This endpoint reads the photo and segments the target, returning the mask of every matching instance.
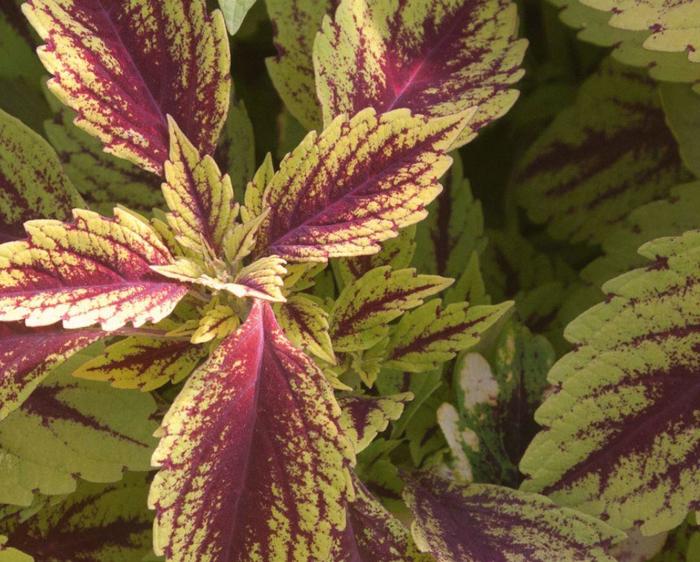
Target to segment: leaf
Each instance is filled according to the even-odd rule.
[[[485,332],[505,316],[512,307],[512,302],[507,302],[496,305],[486,305],[471,307],[466,303],[454,303],[443,308],[439,299],[435,299],[404,315],[391,336],[386,367],[414,372],[428,371],[451,359],[459,352],[470,348],[477,344]]]
[[[0,529],[10,537],[6,545],[21,550],[37,562],[65,562],[69,560],[85,562],[123,562],[127,560],[139,560],[151,551],[152,517],[144,508],[148,488],[146,474],[129,473],[122,482],[107,485],[101,484],[80,483],[76,492],[57,503],[44,505],[38,513],[24,519],[22,512],[0,519]],[[4,551],[0,546],[0,561]]]
[[[207,362],[190,378],[163,421],[160,432],[161,440],[152,461],[161,468],[152,486],[149,503],[156,511],[155,551],[171,561],[221,559],[261,561],[283,559],[303,561],[328,559],[332,536],[346,526],[344,508],[350,485],[348,469],[352,459],[352,448],[340,432],[339,409],[322,374],[312,362],[285,339],[268,304],[257,301],[243,326],[214,351]]]
[[[115,206],[120,203],[140,212],[148,213],[154,208],[163,204],[159,178],[129,162],[106,153],[97,139],[76,126],[73,122],[75,114],[72,110],[64,106],[51,94],[46,93],[54,111],[53,117],[44,122],[44,130],[47,138],[56,150],[65,171],[91,209],[105,215],[111,214]],[[46,218],[69,218],[69,213],[65,217],[54,215]]]
[[[583,84],[573,106],[563,111],[530,148],[516,167],[514,183],[522,204],[533,221],[547,224],[549,233],[555,238],[579,242],[599,243],[631,210],[645,203],[666,196],[671,188],[684,179],[676,142],[666,125],[655,84],[638,71],[632,70],[606,59],[598,71]]]
[[[116,330],[129,323],[139,326],[147,322],[157,322],[168,315],[189,289],[184,285],[168,281],[152,272],[149,266],[169,264],[172,257],[155,232],[140,218],[117,207],[114,219],[104,218],[90,211],[74,210],[74,223],[45,220],[25,222],[28,239],[0,245],[0,321],[24,320],[28,326],[45,326],[61,321],[66,328],[80,328],[98,324],[106,331]]]
[[[620,1],[600,0],[552,0],[553,5],[565,7],[560,17],[567,25],[581,30],[578,35],[580,39],[599,45],[614,47],[613,56],[622,63],[646,68],[654,79],[664,81],[697,83],[700,79],[700,58],[697,53],[700,39],[700,28],[697,24],[698,12],[697,6],[690,0],[668,3],[661,0],[624,0]]]
[[[306,294],[292,294],[287,298],[286,302],[275,307],[275,314],[280,325],[289,341],[298,348],[309,352],[325,361],[332,363],[336,361],[330,336],[328,331],[329,327],[328,314],[317,300]]]
[[[193,334],[190,341],[195,344],[202,344],[217,339],[224,338],[238,328],[240,322],[238,317],[232,308],[228,305],[216,304],[215,299],[212,306],[205,311],[200,320],[197,328]]]
[[[392,270],[390,266],[384,266],[372,270],[353,283],[345,287],[334,304],[331,314],[330,332],[335,350],[344,352],[365,350],[371,348],[388,335],[390,322],[399,317],[405,312],[423,304],[424,299],[443,290],[451,284],[453,280],[437,276],[418,275],[414,269]]]
[[[375,397],[366,395],[349,395],[339,398],[339,404],[342,411],[340,422],[343,431],[354,445],[356,453],[363,451],[374,439],[380,433],[386,429],[390,421],[397,421],[402,414],[405,405],[413,399],[413,393],[407,392],[390,396]]]
[[[540,562],[565,561],[616,562],[606,552],[610,546],[624,537],[622,533],[593,518],[569,509],[557,507],[545,497],[497,486],[482,484],[457,486],[433,474],[416,475],[407,481],[403,496],[415,518],[412,528],[414,539],[421,550],[432,554],[438,562],[485,562],[494,560]]]
[[[226,117],[230,90],[230,55],[223,16],[217,11],[210,15],[203,0],[173,0],[166,4],[152,0],[137,0],[128,4],[120,3],[109,8],[89,0],[66,0],[60,4],[52,0],[29,0],[22,6],[27,18],[45,43],[38,51],[41,61],[53,76],[48,87],[67,105],[77,112],[76,125],[103,141],[107,152],[134,162],[149,171],[159,174],[168,155],[168,127],[165,116],[171,115],[198,149],[207,155],[213,152]]]
[[[378,115],[370,108],[349,119],[341,115],[321,135],[311,132],[298,147],[282,161],[280,169],[268,184],[263,199],[263,207],[270,207],[270,212],[259,230],[257,253],[275,254],[290,261],[325,261],[330,257],[340,257],[376,253],[380,248],[379,243],[397,235],[399,229],[414,224],[426,216],[425,208],[439,193],[441,188],[437,180],[446,170],[451,162],[445,153],[466,122],[464,114],[431,120],[412,116],[405,109]]]
[[[512,324],[501,335],[490,365],[484,357],[477,353],[468,353],[457,361],[454,374],[454,388],[457,395],[456,404],[442,403],[437,412],[437,418],[452,452],[454,463],[452,467],[456,477],[465,482],[472,481],[517,486],[520,481],[517,465],[525,449],[538,430],[532,420],[535,409],[540,405],[542,395],[547,385],[546,377],[555,357],[554,350],[543,336],[534,336],[524,327]]]
[[[53,328],[42,328],[30,329],[16,324],[0,325],[0,364],[2,368],[0,375],[0,419],[4,419],[9,413],[19,407],[55,366],[69,358],[73,354],[101,338],[105,334],[99,330],[79,330],[69,331]]]
[[[256,0],[219,0],[219,5],[226,21],[226,26],[230,35],[235,35],[243,22],[246,15],[255,3]]]
[[[260,167],[255,173],[252,179],[248,184],[245,191],[244,205],[241,210],[241,215],[244,222],[252,221],[256,218],[262,215],[265,211],[263,207],[263,196],[266,188],[275,174],[271,153],[268,153]]]
[[[321,113],[317,99],[312,56],[314,41],[317,33],[320,29],[323,17],[335,9],[341,0],[266,0],[267,11],[273,24],[274,42],[277,52],[276,56],[266,59],[268,72],[276,89],[288,110],[308,130],[321,130]]]
[[[412,113],[435,117],[450,115],[468,110],[475,113],[475,118],[453,143],[456,148],[473,139],[479,129],[501,116],[515,103],[518,93],[510,88],[525,72],[519,68],[528,42],[517,39],[518,18],[516,5],[508,0],[448,0],[437,7],[422,0],[410,0],[397,4],[391,0],[345,0],[340,2],[334,18],[326,18],[314,45],[314,64],[318,96],[323,109],[323,118],[326,126],[339,114],[354,114],[368,106],[380,113],[407,107]]]
[[[63,220],[69,218],[73,207],[83,206],[82,200],[63,170],[56,154],[44,139],[13,117],[0,110],[0,241],[4,242],[21,238],[25,235],[22,226],[25,221],[38,218],[57,218]]]
[[[684,84],[667,84],[659,84],[659,91],[668,126],[673,133],[679,145],[679,151],[684,164],[696,177],[700,177],[700,151],[695,140],[700,129],[700,99],[693,90]]]
[[[536,421],[544,427],[531,444],[521,461],[521,470],[530,477],[523,484],[523,489],[543,492],[561,505],[569,505],[605,519],[622,530],[638,524],[646,537],[678,526],[689,511],[699,507],[700,481],[696,468],[700,459],[700,440],[696,377],[698,370],[698,293],[700,233],[691,230],[679,238],[660,238],[641,247],[640,253],[652,261],[645,268],[634,270],[605,284],[606,301],[589,310],[569,325],[565,334],[576,348],[557,362],[547,377],[556,389],[536,413]]]
[[[103,353],[80,366],[73,376],[91,380],[106,381],[116,388],[138,389],[144,392],[150,391],[169,383],[177,383],[189,375],[201,360],[207,356],[207,349],[194,345],[186,340],[169,339],[154,337],[137,336],[126,338],[107,347]]]
[[[244,191],[248,182],[253,176],[256,170],[255,140],[253,126],[245,104],[233,95],[229,105],[227,121],[224,128],[215,154],[215,158],[221,170],[226,171],[231,178],[237,200],[243,200]]]
[[[77,364],[76,355],[70,362],[63,365],[42,383],[21,406],[0,423],[0,502],[29,506],[34,492],[51,495],[71,493],[75,489],[77,477],[93,482],[113,482],[122,478],[124,469],[135,470],[149,470],[150,458],[155,443],[151,435],[157,426],[153,419],[157,405],[149,394],[115,390],[104,384],[72,378],[70,368]]]
[[[167,216],[168,223],[177,235],[178,241],[186,247],[203,254],[206,248],[211,248],[216,255],[221,255],[223,240],[230,225],[236,217],[238,210],[235,204],[232,184],[228,175],[222,175],[213,157],[207,155],[203,157],[183,133],[172,118],[168,118],[170,133],[170,148],[169,159],[164,166],[165,182],[162,187],[166,203],[171,211]]]

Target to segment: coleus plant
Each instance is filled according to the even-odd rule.
[[[700,535],[692,512],[700,510],[700,404],[698,397],[700,290],[699,152],[700,100],[697,96],[700,16],[695,3],[559,1],[563,19],[592,43],[615,46],[613,56],[571,41],[545,4],[492,0],[220,0],[218,9],[201,0],[6,0],[0,14],[0,562],[211,561],[543,562],[686,561],[700,560]],[[522,102],[499,125],[488,127],[514,107],[525,65],[530,71]],[[265,63],[278,99],[260,78]],[[252,71],[240,68],[241,52],[250,54]],[[270,113],[280,113],[272,135],[266,129]],[[489,167],[486,151],[500,159]]]

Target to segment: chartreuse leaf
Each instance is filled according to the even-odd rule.
[[[598,45],[614,46],[614,57],[623,63],[648,69],[653,78],[663,81],[697,83],[700,79],[700,56],[697,51],[700,46],[700,26],[697,22],[700,12],[696,3],[691,0],[681,0],[677,2],[666,2],[662,0],[551,0],[554,5],[564,7],[560,18],[569,26],[580,29],[579,38]]]
[[[476,111],[476,116],[454,142],[454,146],[460,146],[472,139],[480,128],[501,116],[514,104],[518,94],[510,88],[524,73],[519,67],[527,45],[526,41],[517,39],[518,18],[516,5],[508,0],[447,0],[437,7],[422,0],[413,0],[397,3],[393,0],[342,0],[333,19],[326,18],[314,45],[314,63],[318,95],[322,106],[324,123],[329,124],[333,118],[343,113],[354,114],[368,106],[380,112],[406,107],[414,113],[433,117],[449,115],[467,110]]]
[[[408,479],[403,496],[415,518],[412,529],[414,539],[421,550],[432,554],[438,562],[484,562],[488,561],[569,562],[616,562],[607,552],[609,547],[623,538],[624,534],[593,518],[570,509],[558,507],[545,497],[494,485],[480,484],[457,485],[435,475],[421,474]]]
[[[517,465],[525,449],[538,430],[532,419],[535,409],[540,405],[542,394],[547,384],[546,377],[555,357],[553,349],[544,337],[532,335],[526,328],[512,324],[501,334],[491,364],[479,353],[467,353],[456,363],[454,387],[457,395],[456,406],[444,402],[437,411],[437,418],[452,452],[453,462],[451,466],[456,477],[463,481],[487,482],[515,486],[520,480]]]
[[[450,304],[443,308],[439,299],[433,299],[420,307],[404,315],[392,333],[387,354],[386,368],[400,369],[412,372],[428,371],[453,358],[456,354],[477,344],[485,332],[508,314],[512,307],[513,302],[507,302],[496,305],[483,305],[471,307],[465,302]]]
[[[152,515],[144,509],[148,489],[147,476],[143,473],[128,473],[122,481],[114,484],[103,484],[81,483],[72,495],[53,503],[46,502],[37,513],[28,515],[21,511],[0,518],[0,531],[8,537],[7,543],[0,547],[0,561],[5,551],[13,548],[26,553],[28,562],[49,562],[86,561],[114,562],[137,561],[150,552],[152,543]]]
[[[230,94],[230,54],[223,16],[217,11],[210,15],[203,0],[175,0],[164,2],[145,0],[104,6],[89,0],[28,0],[23,6],[24,13],[46,44],[39,49],[39,58],[53,76],[48,87],[67,105],[77,112],[76,124],[102,141],[106,151],[131,161],[152,172],[161,173],[163,164],[168,157],[168,127],[165,115],[171,115],[199,150],[207,154],[213,152],[225,120]]]
[[[328,312],[324,308],[317,298],[309,295],[294,293],[288,297],[285,303],[276,305],[275,309],[276,317],[286,336],[292,344],[330,363],[335,363],[335,356],[329,330]]]
[[[314,41],[324,16],[334,11],[340,0],[266,0],[267,10],[274,28],[274,41],[277,51],[277,56],[267,59],[267,68],[274,85],[289,111],[306,129],[320,130],[322,123],[320,107],[317,99],[312,56]]]
[[[390,322],[399,317],[406,311],[422,305],[425,299],[443,290],[452,283],[451,279],[428,275],[418,275],[414,269],[404,269],[394,270],[389,266],[383,266],[370,271],[344,289],[335,302],[331,312],[330,333],[335,351],[345,352],[366,350],[371,348],[388,335]]]
[[[355,447],[355,452],[359,453],[369,446],[376,436],[387,428],[389,422],[398,420],[404,409],[405,404],[411,401],[414,397],[412,393],[407,392],[399,394],[379,397],[364,395],[347,395],[340,398],[339,402],[342,412],[340,420],[341,427]]]
[[[83,357],[79,353],[51,374],[23,403],[0,424],[0,502],[29,506],[34,492],[53,495],[71,493],[75,488],[75,480],[79,477],[92,482],[112,482],[121,479],[124,468],[135,470],[149,470],[149,462],[155,443],[152,436],[157,424],[152,420],[157,407],[150,394],[111,389],[108,385],[74,378],[70,373]]]
[[[190,341],[195,344],[202,344],[216,339],[223,338],[230,334],[239,326],[240,322],[239,317],[229,305],[223,304],[219,304],[216,300],[212,300],[210,305],[204,311],[196,329],[192,335]]]
[[[63,168],[92,210],[106,215],[111,214],[118,202],[138,211],[148,213],[155,207],[162,206],[163,200],[158,177],[125,160],[116,157],[104,151],[100,141],[73,124],[75,114],[71,109],[61,104],[52,94],[48,93],[47,97],[54,112],[53,117],[44,122],[44,131],[48,140],[56,150]],[[46,218],[64,218],[58,215]]]
[[[339,116],[319,136],[314,132],[308,134],[302,143],[282,161],[280,168],[268,184],[263,197],[262,208],[271,207],[258,233],[257,253],[274,254],[293,261],[325,261],[330,257],[342,257],[376,253],[380,248],[379,243],[397,235],[399,229],[414,224],[426,216],[425,207],[439,194],[441,187],[437,180],[452,163],[446,152],[465,125],[468,116],[460,114],[430,120],[412,115],[405,109],[379,115],[370,107],[351,118]]]
[[[655,83],[639,72],[606,59],[597,72],[584,82],[574,105],[562,112],[529,149],[518,164],[514,176],[514,182],[522,204],[534,222],[547,223],[549,232],[554,238],[598,243],[632,210],[640,205],[667,195],[670,189],[685,178],[676,142],[666,124]]]
[[[221,255],[224,238],[229,227],[236,217],[238,210],[234,200],[233,189],[229,175],[222,175],[213,157],[209,155],[202,156],[193,144],[187,138],[172,118],[168,118],[170,133],[170,149],[169,158],[164,167],[165,182],[162,187],[166,202],[171,211],[167,216],[168,222],[176,234],[178,241],[185,247],[193,250],[201,255],[209,248],[217,255]]]
[[[68,331],[53,327],[29,329],[17,324],[0,324],[0,363],[2,367],[0,374],[0,421],[21,404],[51,371],[51,369],[78,351],[86,347],[104,335],[101,330],[74,330]]]
[[[246,15],[255,3],[256,0],[219,0],[219,5],[224,16],[226,24],[229,34],[234,35],[240,27]]]
[[[154,273],[150,266],[169,264],[173,257],[146,221],[117,207],[114,219],[108,219],[89,211],[75,210],[73,223],[45,220],[30,221],[24,224],[28,239],[0,245],[0,321],[24,320],[28,326],[43,326],[62,321],[65,328],[80,328],[99,323],[104,330],[115,330],[130,322],[137,326],[147,322],[158,322],[169,314],[189,289],[183,284],[172,282]]]
[[[275,174],[274,166],[271,154],[268,153],[246,188],[244,196],[244,205],[241,210],[242,219],[246,222],[251,221],[263,214],[265,210],[263,207],[263,196],[266,188]]]
[[[556,389],[535,414],[537,422],[544,427],[531,444],[521,461],[521,470],[531,477],[523,483],[523,489],[544,492],[559,504],[574,506],[585,512],[605,517],[611,524],[624,530],[638,524],[646,537],[680,525],[688,511],[699,508],[700,480],[697,469],[700,441],[697,418],[700,414],[697,398],[699,294],[700,232],[692,230],[677,238],[660,238],[641,247],[640,253],[653,262],[605,284],[606,301],[589,310],[569,325],[565,334],[576,349],[558,361],[548,375]]]
[[[353,459],[352,446],[341,433],[339,408],[324,377],[311,360],[291,345],[281,332],[269,305],[257,300],[242,328],[222,342],[202,367],[192,375],[164,419],[160,432],[161,440],[152,461],[161,468],[152,485],[149,503],[156,511],[155,550],[171,561],[198,560],[328,560],[333,538],[345,528],[345,507],[350,491],[349,466]]]
[[[44,139],[15,118],[0,110],[0,241],[15,240],[24,236],[22,225],[24,221],[39,218],[55,218],[63,220],[71,217],[71,208],[83,206],[82,199],[63,170],[56,154]]]

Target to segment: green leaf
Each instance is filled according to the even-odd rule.
[[[227,29],[230,35],[235,35],[239,29],[246,15],[255,3],[256,0],[219,0],[219,5],[224,15]]]

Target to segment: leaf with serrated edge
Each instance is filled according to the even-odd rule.
[[[321,134],[309,133],[299,146],[282,161],[279,170],[268,184],[263,197],[262,207],[270,207],[270,211],[259,231],[257,253],[274,254],[291,261],[325,261],[330,257],[339,257],[377,253],[380,248],[379,243],[397,235],[399,229],[416,223],[427,215],[425,207],[442,191],[438,180],[451,164],[446,152],[469,118],[464,113],[430,120],[423,117],[413,116],[405,109],[379,115],[369,107],[350,119],[345,116],[338,117]]]
[[[244,222],[251,221],[263,214],[264,210],[263,205],[263,196],[267,186],[274,176],[275,172],[271,154],[269,152],[261,165],[254,175],[252,180],[248,184],[245,191],[244,200],[244,205],[241,210],[241,215]]]
[[[478,343],[486,331],[500,321],[511,311],[513,302],[506,302],[496,305],[483,305],[471,307],[465,302],[450,304],[443,308],[439,299],[435,299],[404,315],[392,334],[388,352],[386,367],[414,372],[428,371],[435,368],[440,364],[453,358],[458,352],[469,349]]]
[[[95,561],[104,562],[138,561],[151,551],[152,537],[152,516],[144,508],[148,491],[147,475],[143,473],[128,473],[123,481],[113,484],[80,483],[76,492],[56,503],[47,503],[37,513],[26,516],[21,512],[0,518],[0,532],[8,536],[7,546],[15,548],[30,555],[35,562]]]
[[[202,344],[217,339],[226,337],[238,327],[240,322],[238,317],[234,311],[230,306],[218,304],[215,304],[207,309],[200,320],[197,328],[191,338],[191,342],[195,344]]]
[[[158,322],[169,314],[189,289],[183,284],[172,282],[154,273],[150,266],[170,263],[173,257],[148,224],[125,210],[116,208],[114,219],[108,219],[89,211],[74,210],[74,223],[45,220],[30,221],[24,224],[28,239],[2,244],[0,248],[0,321],[24,321],[29,326],[45,326],[61,321],[66,328],[80,328],[99,323],[104,330],[115,330],[129,323],[139,326],[147,322]]]
[[[25,221],[40,218],[56,218],[61,220],[70,219],[72,208],[82,206],[82,199],[66,175],[56,154],[44,139],[15,118],[0,110],[0,241],[4,242],[24,237],[22,225]]]
[[[157,424],[153,420],[156,410],[156,403],[149,394],[114,389],[102,383],[82,380],[72,377],[70,367],[80,359],[80,352],[46,379],[19,408],[10,414],[0,425],[0,501],[22,505],[30,505],[33,492],[44,494],[65,494],[74,491],[76,477],[95,482],[111,482],[121,479],[125,467],[132,470],[147,470],[155,443],[152,436]]]
[[[519,93],[511,88],[525,72],[520,67],[528,41],[517,39],[518,17],[516,4],[508,0],[444,0],[437,6],[423,0],[345,0],[340,3],[333,19],[327,17],[314,44],[314,63],[317,87],[325,125],[339,114],[354,114],[366,107],[372,107],[380,113],[404,107],[415,113],[432,117],[445,116],[468,110],[475,112],[475,117],[454,142],[455,147],[465,144],[475,136],[478,130],[504,114],[515,102]]]
[[[365,350],[372,347],[389,334],[389,323],[407,311],[422,305],[425,299],[443,290],[453,283],[452,279],[428,275],[418,275],[414,269],[393,270],[388,265],[371,270],[353,283],[345,287],[335,302],[331,313],[330,332],[335,350],[345,352]]]
[[[653,262],[605,284],[606,301],[590,309],[569,325],[565,333],[576,349],[556,362],[548,377],[556,390],[536,412],[536,421],[544,427],[531,444],[521,462],[521,471],[531,477],[523,483],[523,489],[545,493],[557,502],[604,518],[621,530],[637,525],[646,537],[678,526],[689,511],[700,508],[700,444],[698,391],[700,300],[700,231],[690,231],[679,237],[658,239],[641,247],[639,252]]]
[[[285,303],[276,306],[275,311],[278,321],[285,333],[287,338],[295,345],[330,363],[335,363],[336,361],[329,332],[328,314],[319,302],[311,296],[303,294],[291,294]]]
[[[354,444],[356,453],[360,453],[371,443],[378,434],[386,429],[390,421],[397,421],[403,412],[405,404],[414,399],[413,393],[407,392],[388,396],[377,397],[362,395],[349,395],[339,398],[339,404],[342,411],[340,422],[345,433]]]
[[[189,380],[164,419],[159,435],[162,439],[153,457],[153,463],[162,467],[152,486],[149,503],[156,511],[155,549],[171,562],[221,559],[263,561],[283,559],[293,561],[328,560],[332,537],[345,527],[344,506],[350,492],[349,467],[353,459],[352,447],[342,434],[339,423],[340,410],[319,368],[285,339],[268,304],[257,300],[242,328],[222,342],[209,359]]]
[[[571,509],[558,507],[546,497],[498,486],[483,484],[456,485],[434,474],[420,474],[409,477],[403,496],[415,518],[411,529],[417,545],[422,551],[431,553],[438,562],[484,562],[488,561],[519,562],[525,560],[531,562],[616,562],[607,552],[610,546],[624,538],[624,534],[600,521]]]
[[[555,238],[579,242],[597,243],[633,209],[652,200],[665,196],[671,188],[685,179],[676,141],[666,123],[655,83],[638,70],[628,68],[606,58],[598,70],[584,82],[573,105],[562,112],[528,149],[514,170],[513,183],[521,204],[534,222],[547,224],[549,233]]]
[[[158,2],[154,0],[139,0],[107,6],[92,0],[27,0],[22,10],[45,43],[38,51],[41,61],[53,76],[48,87],[67,105],[77,112],[76,124],[102,141],[107,151],[159,174],[168,154],[168,131],[166,116],[171,115],[197,147],[206,154],[213,152],[225,120],[230,94],[230,54],[223,16],[219,10],[210,15],[203,0]]]

